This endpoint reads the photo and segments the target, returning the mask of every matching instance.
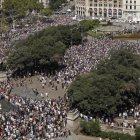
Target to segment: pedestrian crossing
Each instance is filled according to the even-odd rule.
[[[79,138],[79,136],[71,132],[71,135],[69,136],[68,137],[66,140],[78,140]]]

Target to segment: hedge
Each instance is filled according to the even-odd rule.
[[[90,122],[82,121],[80,125],[82,129],[82,132],[87,135],[97,137],[101,137],[103,139],[109,138],[107,139],[112,140],[137,140],[135,136],[132,136],[128,134],[126,134],[115,132],[111,131],[113,132],[107,132],[101,131],[100,125],[98,121],[92,121]]]

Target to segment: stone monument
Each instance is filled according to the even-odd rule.
[[[76,131],[78,128],[80,124],[80,120],[79,113],[77,109],[72,109],[74,110],[70,110],[68,113],[67,118],[67,123],[66,128],[70,129],[72,131]]]
[[[74,100],[73,96],[70,96],[69,100],[70,102],[69,107],[70,105],[70,111],[68,112],[67,119],[67,123],[66,128],[70,129],[72,131],[76,131],[78,128],[80,124],[80,122],[79,111],[76,109],[75,108]]]

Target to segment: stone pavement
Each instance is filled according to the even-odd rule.
[[[100,138],[98,137],[90,137],[81,135],[77,135],[79,136],[79,139],[77,140],[100,140]],[[108,139],[104,139],[105,140],[110,140]],[[103,140],[103,139],[102,139],[102,140]]]
[[[7,76],[5,72],[0,71],[0,81],[3,81],[7,79]]]
[[[51,86],[49,86],[49,82],[47,78],[47,84],[46,84],[44,89],[42,88],[42,84],[39,80],[38,82],[36,76],[33,76],[32,79],[32,84],[29,80],[29,78],[26,79],[27,85],[27,90],[26,88],[22,86],[23,87],[17,87],[16,85],[16,81],[13,80],[14,85],[12,90],[11,93],[12,94],[16,94],[16,95],[25,97],[25,96],[29,98],[35,99],[39,99],[39,100],[43,99],[41,97],[41,92],[43,93],[44,97],[45,100],[47,98],[45,93],[48,93],[48,98],[58,99],[58,96],[63,97],[64,97],[64,95],[66,92],[66,90],[62,89],[61,83],[57,84],[56,82],[55,85],[57,85],[57,90],[58,88],[57,92],[54,88],[53,91]],[[38,89],[36,90],[40,93],[36,96],[32,89],[35,89],[33,88]]]

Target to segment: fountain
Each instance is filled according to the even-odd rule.
[[[104,26],[97,29],[99,32],[112,32],[123,31],[124,30],[123,27],[117,26]]]

